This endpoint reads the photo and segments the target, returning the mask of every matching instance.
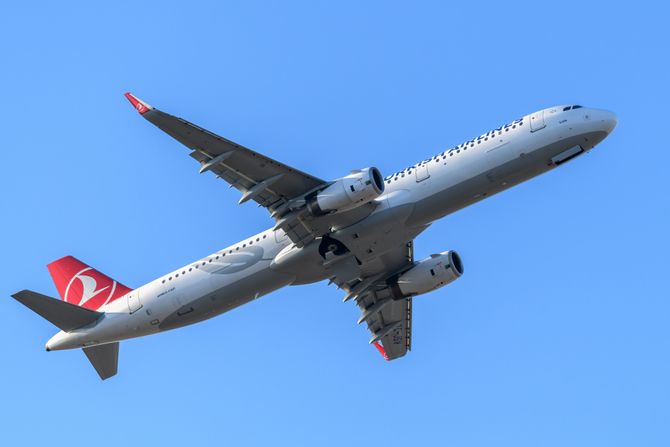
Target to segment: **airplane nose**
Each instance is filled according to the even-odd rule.
[[[613,131],[616,126],[617,126],[618,122],[617,116],[613,112],[607,111],[601,111],[600,116],[600,120],[603,125],[605,131],[609,134]]]

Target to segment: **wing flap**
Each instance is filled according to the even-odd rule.
[[[404,356],[411,348],[411,320],[412,298],[407,298],[396,300],[386,295],[391,293],[387,288],[368,295],[357,302],[363,314],[369,309],[373,308],[381,302],[387,302],[380,309],[376,309],[364,318],[372,337],[369,343],[374,344],[380,342],[383,347],[386,360],[392,360]]]

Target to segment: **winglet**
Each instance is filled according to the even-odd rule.
[[[389,360],[388,356],[384,348],[379,342],[375,341],[373,344],[384,358],[386,361],[390,361]]]
[[[153,107],[143,101],[139,99],[129,92],[128,92],[123,95],[127,98],[140,114],[143,114],[153,109]]]

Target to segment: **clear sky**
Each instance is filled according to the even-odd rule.
[[[5,445],[243,445],[666,446],[670,444],[670,343],[668,151],[668,8],[660,2],[476,2],[261,2],[91,2],[5,2],[0,6],[1,164],[0,334],[3,362],[0,371],[0,444]],[[593,152],[554,171],[437,222],[415,241],[417,257],[456,248],[464,259],[466,274],[452,285],[415,300],[413,351],[402,360],[386,363],[369,343],[366,329],[356,325],[358,310],[335,287],[324,284],[287,288],[202,324],[121,344],[119,375],[102,383],[80,351],[45,353],[44,344],[56,329],[8,296],[23,287],[56,296],[45,264],[69,253],[133,287],[272,225],[269,215],[252,204],[238,206],[239,193],[209,175],[200,175],[187,150],[140,118],[122,95],[129,90],[154,105],[321,178],[332,179],[369,165],[391,173],[532,111],[557,104],[577,103],[616,111],[619,128]]]

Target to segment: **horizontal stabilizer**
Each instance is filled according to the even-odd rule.
[[[91,363],[96,370],[102,380],[104,380],[117,374],[118,364],[119,342],[111,343],[83,348],[84,352]]]
[[[28,290],[23,290],[12,295],[12,297],[26,306],[62,330],[67,332],[94,322],[104,314],[75,305],[35,292]]]

